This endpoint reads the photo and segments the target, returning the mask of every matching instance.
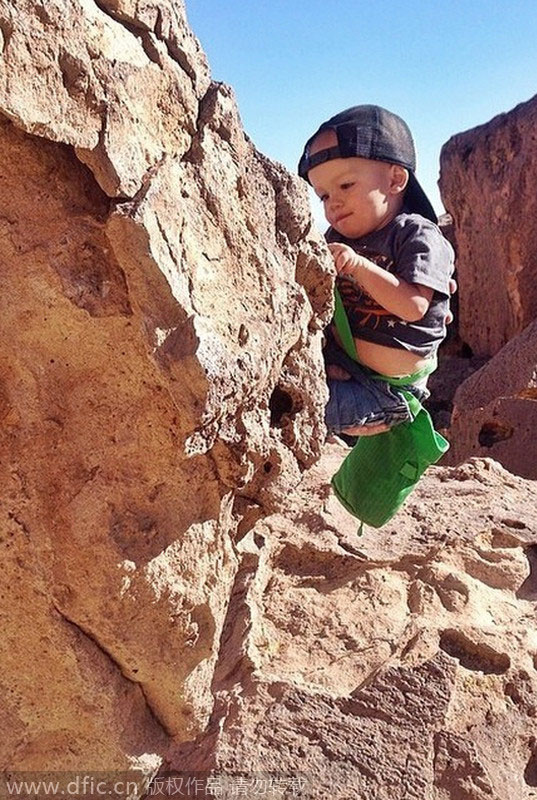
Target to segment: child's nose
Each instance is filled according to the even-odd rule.
[[[340,207],[342,203],[342,199],[341,195],[338,194],[334,194],[330,196],[330,208],[332,209],[336,209]]]

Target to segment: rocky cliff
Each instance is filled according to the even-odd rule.
[[[1,762],[15,769],[121,768],[159,764],[168,737],[190,738],[204,728],[212,708],[211,682],[227,607],[240,560],[232,541],[259,516],[273,511],[319,455],[324,434],[320,347],[323,328],[331,309],[331,274],[318,237],[312,230],[306,193],[297,180],[259,154],[243,132],[231,89],[211,82],[206,63],[179,3],[1,1],[2,63],[0,94],[2,307],[0,377],[2,503],[3,727]]]
[[[471,456],[492,456],[514,473],[529,478],[537,479],[537,440],[535,433],[537,422],[537,322],[532,322],[523,332],[508,343],[498,354],[461,384],[455,394],[450,433],[452,445],[449,455],[449,463],[457,463]]]
[[[193,743],[171,747],[165,770],[215,776],[236,797],[241,774],[247,776],[251,790],[274,774],[291,797],[379,800],[506,800],[529,800],[537,783],[537,754],[534,735],[537,706],[536,565],[535,561],[537,484],[511,475],[490,459],[475,460],[456,468],[432,468],[400,513],[383,528],[357,536],[357,526],[329,492],[328,479],[342,459],[341,449],[334,444],[277,513],[260,521],[240,545],[245,557],[232,596],[213,687],[216,703],[207,731]],[[300,777],[304,793],[294,793]]]
[[[1,575],[1,764],[6,780],[52,771],[58,777],[105,774],[109,795],[126,797],[113,782],[120,774],[140,779],[129,795],[363,798],[369,800],[527,800],[537,784],[535,602],[536,486],[483,458],[455,468],[434,468],[393,523],[358,538],[355,523],[330,494],[329,479],[346,452],[338,444],[326,445],[322,420],[326,391],[320,353],[323,329],[331,313],[332,273],[324,246],[312,228],[305,189],[298,180],[258,153],[243,131],[231,89],[213,82],[179,0],[0,0],[1,263],[3,268],[0,371]]]
[[[535,265],[537,258],[537,232],[533,221],[536,211],[534,186],[537,179],[537,144],[535,138],[537,119],[537,96],[528,101],[480,126],[452,137],[442,148],[440,186],[442,200],[452,219],[457,251],[457,266],[459,286],[459,334],[477,355],[493,355],[512,338],[523,330],[537,316],[537,285],[535,279]]]
[[[450,434],[452,448],[444,463],[456,463],[471,456],[492,456],[514,473],[537,479],[537,445],[534,433],[537,423],[536,385],[537,381],[537,363],[535,321],[537,314],[536,266],[537,262],[537,235],[533,221],[535,206],[537,98],[534,98],[472,130],[452,137],[442,150],[440,185],[443,199],[453,218],[453,233],[456,245],[459,288],[459,337],[478,355],[493,358],[459,387],[455,395]]]

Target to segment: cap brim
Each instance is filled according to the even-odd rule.
[[[405,209],[411,213],[417,213],[425,217],[436,224],[438,223],[438,219],[433,207],[412,171],[409,171],[409,182],[404,197],[404,203]]]

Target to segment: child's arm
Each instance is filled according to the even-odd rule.
[[[419,284],[410,284],[364,257],[354,252],[349,246],[337,243],[327,245],[333,256],[338,274],[353,278],[376,302],[388,311],[406,321],[413,322],[420,320],[427,313],[433,293],[433,289]]]

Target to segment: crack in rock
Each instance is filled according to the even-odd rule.
[[[92,641],[96,646],[117,668],[125,679],[139,688],[149,712],[152,717],[167,736],[171,737],[173,734],[166,726],[150,702],[145,691],[142,683],[132,679],[125,672],[121,664],[114,656],[99,640],[92,631],[86,628],[67,614],[60,606],[57,601],[53,597],[52,605],[61,617],[69,624],[76,628],[82,634]]]

